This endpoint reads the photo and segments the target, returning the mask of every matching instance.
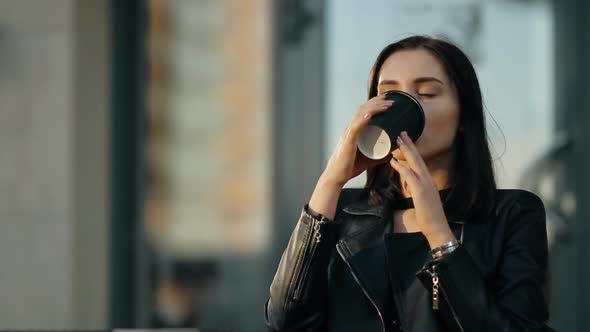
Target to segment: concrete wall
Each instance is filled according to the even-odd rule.
[[[34,0],[4,1],[0,2],[0,149],[0,292],[0,328],[99,328],[108,326],[106,317],[108,226],[107,186],[108,154],[107,146],[109,101],[107,87],[109,73],[108,56],[108,1]]]

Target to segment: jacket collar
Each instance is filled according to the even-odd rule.
[[[343,210],[345,212],[352,215],[370,215],[378,217],[383,217],[385,208],[385,204],[382,204],[373,206],[369,205],[367,199],[363,199],[352,203],[344,207]]]
[[[360,216],[364,215],[369,216],[374,216],[383,219],[388,212],[393,210],[410,209],[414,207],[412,197],[398,199],[376,205],[369,205],[368,196],[366,193],[361,198],[350,203],[342,208],[342,211],[348,214]],[[442,201],[444,202],[451,192],[451,188],[447,188],[438,191]],[[465,223],[462,219],[457,221],[449,221],[449,222],[462,224]]]

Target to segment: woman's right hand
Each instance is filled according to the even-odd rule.
[[[324,171],[321,176],[322,180],[337,186],[342,187],[351,179],[357,176],[367,169],[386,162],[391,158],[391,153],[379,160],[373,160],[363,155],[357,148],[356,141],[358,136],[361,131],[368,123],[373,115],[383,112],[389,108],[393,103],[393,101],[385,99],[385,94],[381,94],[370,99],[359,107],[344,132],[330,158]]]

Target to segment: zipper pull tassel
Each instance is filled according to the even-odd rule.
[[[324,221],[316,221],[314,225],[314,235],[315,241],[316,243],[320,243],[322,234],[320,233],[321,225],[323,225]]]
[[[438,310],[439,306],[439,285],[438,287],[439,280],[438,276],[435,270],[435,266],[433,264],[432,271],[433,269],[432,278],[432,283],[433,281],[432,290],[433,299],[432,305],[432,309],[434,310]]]

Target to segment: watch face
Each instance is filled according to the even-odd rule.
[[[365,128],[361,131],[357,140],[357,146],[362,153],[369,158],[378,160],[383,158],[397,147],[396,138],[400,135],[402,131],[406,131],[410,137],[414,142],[418,140],[425,126],[425,119],[424,112],[418,100],[411,95],[402,91],[393,90],[385,92],[385,100],[394,100],[394,104],[384,112],[374,115]]]

